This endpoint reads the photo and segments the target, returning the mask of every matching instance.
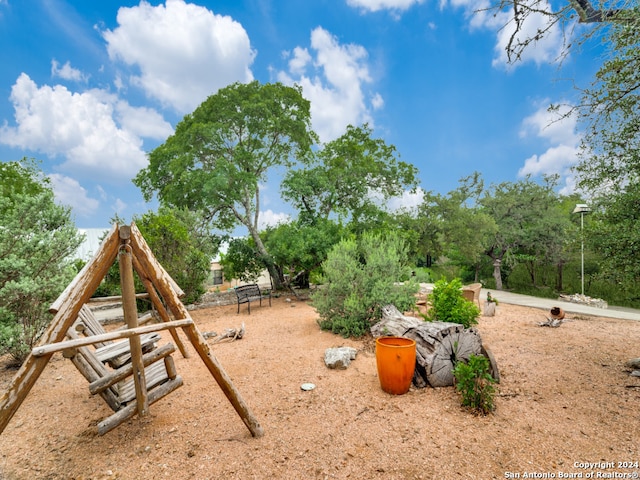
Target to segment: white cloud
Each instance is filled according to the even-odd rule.
[[[146,94],[181,113],[191,112],[210,95],[223,87],[235,82],[248,82],[254,78],[249,68],[255,57],[247,33],[240,24],[227,16],[216,15],[203,7],[186,3],[182,0],[166,0],[165,5],[152,6],[144,1],[134,8],[120,7],[117,17],[119,27],[103,32],[110,58],[121,61],[139,70],[139,75],[132,75],[130,82],[144,89]]]
[[[536,176],[547,174],[564,174],[576,162],[577,158],[576,153],[576,148],[568,145],[558,145],[547,149],[542,155],[534,155],[525,160],[524,166],[519,170],[518,175],[522,177],[529,174]]]
[[[347,0],[347,4],[352,7],[360,8],[364,10],[375,12],[376,11],[382,10],[403,11],[408,9],[415,4],[421,4],[425,0]]]
[[[54,59],[51,63],[51,73],[52,77],[59,77],[66,80],[71,80],[79,82],[86,82],[87,78],[81,71],[72,67],[68,60],[61,68],[58,62]]]
[[[311,32],[311,48],[315,56],[311,55],[307,49],[297,47],[291,56],[288,72],[279,72],[278,80],[285,84],[297,84],[302,87],[304,96],[311,102],[311,111],[313,127],[323,142],[332,140],[344,133],[347,125],[360,125],[364,123],[373,124],[369,109],[382,106],[383,100],[379,94],[363,92],[365,85],[372,82],[367,63],[368,55],[366,49],[359,45],[352,44],[342,45],[337,38],[319,26]],[[369,94],[373,102],[369,106],[365,99]]]
[[[164,140],[174,132],[171,126],[157,111],[144,107],[134,107],[121,100],[114,103],[114,116],[118,121],[123,129],[133,133],[141,137],[159,140]]]
[[[59,203],[70,206],[75,214],[81,217],[88,218],[98,210],[100,203],[97,199],[89,197],[87,191],[74,179],[58,174],[52,174],[48,176],[51,182],[54,194]]]
[[[115,214],[118,214],[119,217],[124,217],[124,213],[125,213],[128,207],[128,204],[119,198],[117,198],[111,206],[112,209]]]
[[[12,146],[43,153],[53,158],[62,156],[65,160],[59,169],[64,172],[73,172],[75,176],[89,175],[102,180],[116,180],[129,179],[145,166],[147,162],[140,135],[158,139],[164,138],[172,132],[170,125],[152,110],[131,107],[111,93],[95,89],[80,93],[75,93],[60,85],[39,87],[23,72],[12,87],[11,100],[14,105],[16,126],[12,128],[6,124],[0,127],[0,142]],[[118,125],[114,118],[120,116],[123,125]]]
[[[269,226],[275,226],[281,223],[288,223],[291,219],[290,215],[282,212],[278,213],[274,212],[270,209],[259,212],[258,227],[259,230],[263,230]]]
[[[376,110],[383,108],[384,104],[384,100],[380,94],[376,92],[372,97],[371,102],[372,107]]]
[[[538,176],[549,174],[559,174],[566,184],[560,193],[567,194],[573,192],[575,185],[575,179],[571,171],[578,159],[578,151],[581,137],[576,130],[577,118],[570,113],[570,105],[560,106],[556,111],[550,111],[546,106],[541,106],[531,115],[523,120],[520,134],[521,138],[535,137],[541,140],[541,144],[549,146],[544,153],[533,155],[525,160],[523,167],[519,169],[518,174],[521,178],[527,175]]]
[[[488,29],[496,32],[495,56],[492,63],[496,67],[506,67],[508,60],[505,48],[516,29],[516,25],[513,19],[513,11],[509,8],[498,11],[492,10],[485,10],[492,6],[488,0],[443,0],[440,4],[443,9],[448,4],[455,8],[462,8],[469,21],[470,29]],[[555,61],[561,54],[564,44],[560,26],[556,24],[550,27],[540,40],[534,42],[525,49],[520,59],[521,63],[532,62],[538,65]],[[530,13],[522,24],[516,38],[521,40],[534,37],[538,31],[546,29],[550,21],[550,17],[541,13]],[[536,9],[554,11],[547,1],[543,1],[536,5]]]
[[[394,197],[389,200],[387,204],[387,209],[392,212],[396,212],[402,210],[411,210],[419,206],[423,202],[424,196],[424,190],[418,187],[415,192],[404,191],[401,197]]]

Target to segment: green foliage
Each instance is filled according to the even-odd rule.
[[[40,173],[36,170],[24,169],[20,164],[3,164],[2,182],[15,177],[11,173],[20,172],[20,188],[3,183],[0,193],[0,354],[9,354],[20,364],[42,334],[52,318],[48,311],[49,306],[72,280],[76,272],[72,260],[73,255],[81,243],[82,239],[71,219],[70,210],[57,204],[52,191],[41,180]]]
[[[499,302],[494,296],[493,298],[490,292],[487,292],[487,295],[486,302],[491,303],[495,303],[496,307],[499,303]]]
[[[352,222],[359,222],[376,215],[380,208],[373,197],[372,192],[379,196],[382,202],[392,196],[401,195],[405,188],[415,188],[417,171],[415,166],[399,161],[396,157],[395,147],[387,144],[381,139],[372,139],[372,129],[366,124],[360,127],[348,126],[346,132],[340,137],[325,144],[317,154],[314,163],[306,168],[289,171],[282,185],[283,196],[294,203],[304,220],[318,218],[327,219],[332,214],[336,214],[343,218],[349,217]]]
[[[609,49],[607,59],[601,66],[591,87],[583,91],[583,98],[579,108],[581,119],[588,127],[583,138],[581,162],[577,165],[579,185],[587,191],[601,193],[607,196],[616,195],[621,186],[637,184],[640,177],[640,93],[637,88],[640,82],[640,6],[636,5],[634,9],[625,9],[624,14],[630,19],[629,23],[625,22],[612,22],[607,30],[606,43]]]
[[[330,252],[323,265],[324,277],[324,285],[313,294],[312,301],[321,318],[319,323],[322,329],[328,330],[346,337],[358,337],[366,334],[370,326],[381,318],[381,309],[384,305],[393,304],[401,311],[407,310],[415,304],[415,294],[419,286],[410,280],[410,270],[406,264],[406,251],[404,243],[394,233],[386,236],[366,234],[358,241],[352,238],[342,240]]]
[[[452,322],[461,324],[468,328],[472,325],[477,324],[477,319],[480,314],[480,310],[476,304],[465,299],[461,291],[462,285],[461,280],[456,278],[449,282],[444,279],[438,280],[434,285],[433,291],[429,296],[430,303],[431,305],[426,315],[426,319],[432,321]]]
[[[519,255],[525,255],[529,260],[533,258],[538,263],[547,258],[561,258],[570,226],[569,215],[559,209],[560,203],[555,188],[558,180],[558,176],[545,176],[543,185],[536,183],[528,177],[518,182],[504,182],[485,192],[479,203],[485,213],[493,218],[498,228],[487,244],[485,251],[495,264],[494,277],[497,289],[502,290],[502,269],[508,267],[509,260],[515,263]]]
[[[256,249],[251,239],[243,238],[235,238],[230,240],[228,246],[226,254],[222,254],[220,263],[223,268],[224,275],[226,280],[238,279],[244,282],[254,283],[260,276],[266,265],[259,253]]]
[[[414,280],[418,283],[433,283],[433,273],[430,269],[423,267],[418,267],[413,270],[415,274]]]
[[[36,195],[44,192],[50,188],[50,182],[48,178],[44,176],[34,159],[23,158],[20,162],[4,162],[0,163],[0,196],[11,199],[14,195],[23,194]]]
[[[283,274],[288,275],[292,284],[302,288],[309,288],[309,281],[311,273],[319,268],[331,249],[340,239],[344,235],[344,230],[341,225],[331,220],[316,219],[310,223],[306,223],[299,220],[269,228],[262,234],[267,249],[278,268]]]
[[[246,84],[236,83],[219,90],[208,98],[192,113],[179,122],[173,135],[150,153],[148,167],[139,172],[134,181],[148,200],[156,193],[162,205],[187,208],[204,212],[217,228],[229,232],[239,225],[246,227],[262,257],[268,261],[269,256],[259,236],[260,185],[267,182],[269,173],[280,168],[291,168],[309,159],[316,137],[311,128],[310,102],[303,98],[301,88],[285,86],[279,83],[263,85],[255,81]],[[279,287],[279,277],[272,264],[268,263],[274,281]]]
[[[485,415],[495,410],[494,400],[495,392],[494,385],[495,381],[489,373],[489,362],[487,358],[481,355],[477,356],[472,354],[467,363],[460,361],[456,363],[453,373],[456,380],[456,390],[462,394],[462,406],[468,408],[477,413]]]
[[[191,303],[197,301],[204,292],[205,282],[209,275],[211,260],[217,251],[219,238],[212,236],[208,233],[209,229],[198,215],[187,210],[175,209],[161,207],[157,213],[149,212],[133,219],[155,256],[184,292],[183,303]]]

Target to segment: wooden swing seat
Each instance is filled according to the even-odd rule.
[[[63,351],[63,355],[71,360],[78,370],[89,382],[89,389],[92,394],[100,394],[105,401],[115,413],[98,424],[98,430],[100,434],[106,433],[136,413],[136,395],[131,356],[129,339],[113,341],[97,341],[93,345],[71,348]],[[143,353],[142,360],[145,367],[144,374],[150,404],[160,399],[183,384],[182,378],[177,375],[171,354],[175,351],[175,346],[170,343],[158,348],[156,344],[161,338],[157,332],[139,335]],[[91,310],[84,304],[77,319],[67,333],[67,337],[71,340],[105,334],[106,332]]]

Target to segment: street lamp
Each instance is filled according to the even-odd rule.
[[[584,297],[584,239],[583,235],[584,221],[584,215],[591,212],[591,208],[586,204],[577,204],[572,213],[580,213],[581,219],[581,293]]]

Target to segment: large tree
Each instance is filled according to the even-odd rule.
[[[399,160],[394,146],[386,144],[383,139],[372,137],[372,131],[367,124],[360,127],[348,126],[346,132],[338,138],[325,144],[316,155],[314,163],[306,168],[289,171],[283,183],[283,196],[296,206],[303,220],[318,218],[326,219],[333,215],[354,223],[367,220],[371,215],[376,216],[382,206],[389,198],[400,195],[407,189],[412,189],[417,185],[417,169],[412,165]]]
[[[541,248],[551,249],[554,242],[564,242],[563,222],[549,221],[556,217],[551,214],[558,203],[558,197],[554,190],[558,177],[545,177],[544,184],[539,184],[527,178],[517,182],[506,182],[493,186],[480,198],[479,203],[484,213],[492,217],[497,226],[497,230],[486,246],[485,253],[493,260],[496,289],[502,290],[502,266],[505,259],[514,259],[516,254],[528,253],[541,257],[544,253]]]
[[[440,197],[437,202],[437,210],[443,221],[443,238],[445,246],[449,255],[458,257],[474,271],[475,281],[478,281],[479,270],[481,262],[486,253],[487,244],[495,237],[498,227],[495,219],[483,209],[478,207],[478,202],[484,188],[484,183],[479,173],[475,172],[471,176],[461,179],[459,188],[448,193],[446,197]]]
[[[280,278],[259,235],[260,186],[267,181],[268,173],[275,169],[306,162],[310,156],[316,137],[311,128],[309,102],[305,100],[299,87],[288,87],[281,84],[261,84],[256,81],[246,84],[237,83],[220,90],[206,100],[192,113],[188,115],[177,125],[175,133],[162,145],[153,150],[149,156],[149,165],[138,174],[134,181],[148,200],[155,192],[162,204],[206,212],[219,228],[230,230],[239,225],[246,227],[258,251],[268,266],[276,288],[281,286]]]
[[[587,237],[587,241],[591,240],[607,276],[614,279],[623,288],[633,288],[640,278],[637,245],[640,245],[640,231],[637,226],[637,213],[639,208],[640,156],[640,6],[626,13],[635,15],[635,23],[611,25],[608,38],[611,54],[597,73],[593,87],[584,91],[582,116],[588,126],[584,137],[581,160],[577,170],[580,186],[592,194],[592,202],[595,212],[592,232]]]
[[[263,235],[265,243],[274,261],[283,274],[287,276],[289,284],[304,288],[309,288],[310,274],[319,268],[333,246],[339,242],[344,234],[344,228],[338,223],[328,219],[316,219],[312,222],[304,222],[297,218],[297,220],[266,229]]]

